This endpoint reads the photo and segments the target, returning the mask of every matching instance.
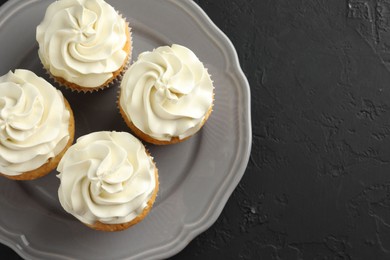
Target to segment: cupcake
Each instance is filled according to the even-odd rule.
[[[55,81],[64,86],[77,91],[90,92],[102,89],[111,85],[116,79],[120,77],[126,68],[131,55],[132,47],[131,35],[129,25],[122,16],[118,14],[112,6],[102,0],[59,0],[49,5],[43,20],[36,29],[36,39],[39,45],[38,54],[43,66]]]
[[[141,142],[129,133],[123,132],[113,132],[103,131],[93,133],[80,137],[74,145],[70,147],[63,157],[58,166],[60,185],[58,193],[60,203],[66,211],[91,228],[104,231],[118,231],[123,230],[143,220],[151,209],[158,191],[158,171],[151,157]]]
[[[186,47],[175,44],[170,47],[165,45],[150,52],[144,52],[140,54],[137,61],[132,64],[123,77],[121,84],[118,104],[120,112],[126,123],[135,134],[144,141],[159,145],[171,144],[184,141],[200,130],[207,120],[212,111],[214,95],[213,83],[207,70],[192,51]]]
[[[61,93],[45,80],[30,71],[18,69],[13,72],[9,72],[0,78],[0,175],[15,180],[32,180],[43,176],[55,169],[67,148],[72,144],[74,136],[74,120],[71,108],[66,100]]]

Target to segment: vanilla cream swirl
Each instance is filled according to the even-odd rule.
[[[127,40],[127,34],[128,27],[124,19],[118,15],[114,8],[102,0],[61,0],[53,2],[47,9],[43,20],[36,30],[36,39],[39,44],[39,49],[38,54],[44,66],[53,76],[63,78],[69,82],[74,83],[82,87],[96,87],[101,85],[113,77],[113,72],[117,71],[125,62],[128,54],[123,49]]]
[[[131,65],[129,69],[125,74],[121,84],[120,105],[128,118],[138,129],[157,140],[168,141],[173,137],[178,137],[181,139],[192,135],[199,130],[205,117],[211,108],[213,100],[213,85],[210,76],[204,66],[190,49],[182,46],[175,44],[170,47],[166,46],[160,47],[151,52],[145,52],[140,54],[137,61]]]
[[[93,224],[97,221],[108,224],[116,224],[130,222],[144,210],[156,187],[155,171],[156,169],[152,159],[147,153],[142,143],[127,132],[110,132],[106,131],[92,133],[79,138],[75,144],[69,148],[58,165],[59,177],[61,181],[58,193],[60,202],[64,209],[84,223]]]
[[[49,158],[55,157],[64,149],[69,139],[69,124],[70,114],[65,106],[62,94],[46,81],[28,70],[15,70],[15,72],[9,72],[0,78],[0,172],[6,175],[16,176],[28,171],[35,170],[47,162]]]

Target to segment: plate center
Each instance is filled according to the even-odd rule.
[[[59,86],[53,81],[42,67],[41,63],[38,56],[38,45],[36,44],[20,61],[17,68],[29,69],[44,78],[60,90],[69,102],[73,111],[75,120],[75,141],[78,137],[97,131],[120,131],[131,132],[124,122],[117,107],[117,99],[119,87],[117,84],[107,89],[92,93],[80,93],[74,92]],[[186,177],[189,172],[194,161],[197,153],[202,135],[200,132],[185,142],[178,144],[167,146],[156,146],[145,143],[146,147],[151,153],[159,170],[159,176],[160,186],[158,195],[155,206],[157,206],[175,191],[175,190]],[[34,181],[22,182],[19,184],[26,193],[44,207],[53,213],[63,218],[69,217],[62,208],[59,202],[57,193],[59,185],[59,180],[56,176],[59,172],[53,171],[49,175]],[[133,38],[136,31],[136,39],[132,40],[137,43],[133,46],[132,62],[137,58],[138,54],[144,51],[149,50],[165,44],[169,44],[162,36],[150,30],[143,25],[133,21]]]

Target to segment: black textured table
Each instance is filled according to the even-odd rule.
[[[242,67],[250,82],[252,95],[253,144],[250,162],[243,178],[216,223],[193,241],[173,259],[390,259],[390,0],[197,0],[199,4],[216,24],[231,39],[237,50]],[[17,255],[5,246],[0,246],[0,256],[9,259],[20,259]]]

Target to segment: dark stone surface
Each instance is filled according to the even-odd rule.
[[[237,50],[242,67],[250,82],[252,94],[253,142],[250,162],[243,178],[217,221],[212,227],[192,241],[186,248],[171,259],[386,259],[390,259],[390,0],[196,0],[216,24],[231,39]],[[4,246],[0,246],[0,256],[18,257]]]

